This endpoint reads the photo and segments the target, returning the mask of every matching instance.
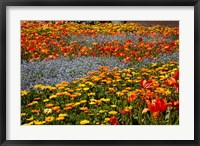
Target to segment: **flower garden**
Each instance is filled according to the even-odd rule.
[[[86,22],[48,21],[21,21],[21,125],[179,125],[179,28],[162,25],[145,26],[136,22],[115,23],[109,22]]]

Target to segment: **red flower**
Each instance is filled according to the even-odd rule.
[[[110,117],[110,121],[111,125],[117,125],[118,124],[118,120],[115,116],[111,116],[113,117]]]
[[[168,104],[167,104],[165,99],[159,98],[157,98],[151,101],[151,103],[148,99],[147,101],[147,104],[148,108],[150,111],[150,112],[154,113],[158,113],[166,111],[166,110],[168,106]]]
[[[177,70],[174,75],[173,78],[176,80],[180,79],[179,78],[179,70]]]
[[[151,90],[152,88],[152,84],[153,84],[151,80],[148,81],[141,79],[140,84],[142,88]]]
[[[179,71],[177,70],[174,75],[174,76],[167,80],[165,80],[165,84],[168,86],[173,86],[176,92],[180,91],[179,90],[179,83],[177,81],[179,78]]]
[[[125,114],[127,112],[123,109],[121,110],[120,111],[121,114]]]

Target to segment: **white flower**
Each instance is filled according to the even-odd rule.
[[[44,109],[44,113],[47,114],[48,114],[52,113],[52,109],[48,108],[46,109]]]

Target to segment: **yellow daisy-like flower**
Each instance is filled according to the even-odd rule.
[[[86,100],[81,100],[80,103],[86,103],[88,101]]]
[[[158,65],[156,63],[152,63],[152,67],[154,67]]]
[[[87,85],[83,84],[80,84],[77,86],[81,87],[85,87]]]
[[[87,120],[83,120],[81,121],[80,122],[81,125],[89,124],[91,122]]]
[[[25,113],[21,113],[21,116],[25,116],[27,114]]]
[[[37,125],[42,125],[46,123],[46,121],[39,121],[38,120],[34,121],[34,124]]]
[[[50,122],[54,120],[54,117],[50,116],[48,117],[46,117],[45,120],[46,122]]]
[[[99,113],[103,113],[107,112],[107,110],[100,110]]]
[[[93,93],[88,93],[88,96],[95,96],[97,94]]]
[[[79,96],[81,96],[81,93],[76,92],[75,94],[74,92],[74,95]]]
[[[65,88],[66,87],[60,87],[57,89],[61,90]]]
[[[25,120],[27,121],[31,121],[35,119],[32,117],[29,118]]]
[[[64,120],[66,118],[62,116],[63,117],[57,117],[56,120],[59,121]]]
[[[117,106],[115,105],[111,105],[112,108],[115,108]]]
[[[93,98],[89,100],[92,102],[96,102],[97,100]]]
[[[48,102],[50,100],[48,99],[44,99],[43,102]]]
[[[109,102],[110,100],[110,98],[107,98],[103,101],[105,102]]]
[[[21,96],[24,96],[28,94],[30,92],[25,90],[24,90],[22,91],[21,92]]]
[[[69,115],[65,113],[57,115],[60,117],[65,117]]]
[[[38,89],[36,88],[40,88],[44,85],[40,84],[37,84],[39,85],[35,85],[34,88]]]
[[[106,122],[110,121],[110,118],[106,118],[105,117],[104,122]]]
[[[97,103],[92,101],[88,104],[93,105]]]
[[[30,103],[26,106],[32,106],[38,103],[37,101],[34,101]]]
[[[80,102],[76,102],[75,105],[76,106],[77,106],[81,104]]]
[[[49,90],[54,91],[52,90],[56,90],[56,87],[50,87]]]
[[[82,89],[85,91],[90,90],[88,89],[90,88],[86,87]]]
[[[49,98],[51,99],[56,98],[57,98],[57,95],[51,95]]]
[[[110,111],[109,114],[114,115],[115,115],[119,112],[115,111]]]

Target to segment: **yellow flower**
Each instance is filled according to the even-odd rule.
[[[92,102],[96,102],[97,100],[93,98],[89,100]]]
[[[29,91],[24,90],[22,91],[21,92],[21,96],[27,95],[29,92]]]
[[[64,114],[60,114],[57,116],[61,117],[64,117],[69,116],[65,113]]]
[[[95,96],[97,94],[93,93],[88,93],[88,96]]]
[[[66,119],[63,117],[57,117],[56,120],[59,121]]]
[[[165,92],[166,95],[171,95],[171,91],[169,89],[166,91]]]
[[[25,116],[27,114],[25,113],[21,113],[21,116]]]
[[[152,67],[154,67],[158,65],[156,63],[152,63]]]
[[[90,88],[86,87],[82,89],[85,91],[90,90],[88,89]]]
[[[44,99],[43,102],[48,102],[50,100],[48,99]]]
[[[96,103],[92,101],[88,104],[92,105],[96,104]]]
[[[66,87],[60,87],[57,89],[61,90],[65,88]]]
[[[38,103],[37,101],[34,101],[30,103],[26,106],[32,106]]]
[[[124,94],[124,93],[119,91],[115,94],[118,96],[123,96]]]
[[[29,118],[25,120],[27,121],[31,121],[35,119],[32,117]]]
[[[46,123],[46,121],[39,121],[38,120],[34,121],[34,124],[37,125],[42,125]]]
[[[87,85],[83,84],[80,84],[77,86],[81,87],[85,87]]]
[[[94,86],[94,83],[90,82],[87,82],[85,83],[91,86]]]
[[[87,120],[83,120],[81,121],[80,122],[81,125],[89,124],[91,122]]]
[[[110,118],[106,118],[105,117],[104,122],[106,122],[110,121]]]
[[[80,103],[86,103],[88,101],[86,100],[81,100]]]
[[[110,98],[107,98],[103,101],[108,102],[110,101]]]
[[[49,87],[49,90],[53,91],[51,90],[56,90],[56,87]]]
[[[100,110],[99,113],[103,113],[107,112],[107,110]]]
[[[81,104],[80,102],[76,102],[75,105],[76,106],[77,106]]]
[[[51,99],[56,98],[57,98],[57,95],[51,95],[49,98]]]
[[[131,106],[127,106],[123,109],[125,109],[125,111],[129,111],[132,110],[133,107]]]
[[[45,120],[46,122],[50,122],[54,120],[54,117],[50,116],[48,117],[46,117]]]
[[[110,111],[109,114],[116,115],[117,113],[117,111]]]
[[[75,92],[77,93],[73,93],[77,96],[81,96],[81,93]]]
[[[44,85],[40,84],[37,84],[39,85],[35,85],[34,88],[38,89],[36,88],[40,88]]]
[[[115,108],[117,106],[115,105],[111,105],[112,108]]]

